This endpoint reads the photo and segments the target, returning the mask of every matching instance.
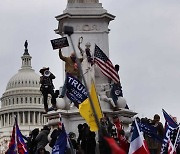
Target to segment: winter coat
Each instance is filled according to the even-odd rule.
[[[45,147],[48,143],[49,142],[48,139],[48,135],[50,132],[50,130],[42,130],[37,136],[35,140],[37,143],[37,149],[39,149],[41,147]]]
[[[62,55],[61,51],[60,50],[59,55],[60,59],[64,61],[65,63],[65,72],[77,77],[80,78],[80,74],[79,69],[78,70],[75,66],[75,62],[72,62],[74,61],[70,58],[72,57],[66,57]],[[79,61],[81,62],[84,60],[81,58],[79,58]]]
[[[57,139],[62,131],[63,130],[58,129],[54,129],[53,132],[52,131],[50,138],[51,136],[51,140],[49,144],[50,147],[53,148]]]

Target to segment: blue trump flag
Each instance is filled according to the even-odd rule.
[[[67,136],[63,123],[62,126],[62,131],[59,136],[55,143],[55,144],[52,150],[52,154],[64,154],[67,148]]]
[[[167,112],[163,109],[162,110],[165,120],[165,131],[162,145],[161,152],[163,154],[167,153],[168,145],[168,139],[170,139],[170,132],[175,130],[176,128],[177,130],[178,125]]]
[[[162,142],[162,137],[160,137],[157,133],[157,128],[147,123],[141,122],[138,123],[138,124],[141,131],[148,135],[149,136],[159,141],[160,142]]]
[[[67,73],[66,78],[66,86],[67,90],[66,94],[69,99],[74,103],[76,107],[79,107],[79,103],[80,105],[84,100],[88,98],[87,92],[85,86],[76,78]]]

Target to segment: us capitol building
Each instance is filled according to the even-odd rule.
[[[43,124],[47,122],[46,118],[43,116],[44,108],[41,94],[39,90],[40,86],[39,81],[40,77],[39,75],[35,73],[34,69],[32,69],[31,64],[31,57],[28,51],[28,44],[26,40],[25,45],[25,49],[23,54],[21,58],[22,60],[22,65],[17,74],[16,74],[11,78],[7,84],[7,85],[6,89],[1,98],[0,119],[0,154],[5,152],[3,151],[7,149],[7,148],[12,132],[12,130],[14,122],[14,116],[18,117],[17,118],[20,129],[23,135],[28,136],[29,136],[29,132],[33,130],[34,128],[38,128],[41,129]]]

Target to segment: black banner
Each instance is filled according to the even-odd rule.
[[[56,39],[52,40],[51,41],[51,45],[52,43],[53,50],[58,49],[69,46],[69,44],[67,38],[68,37],[63,37],[61,38]]]

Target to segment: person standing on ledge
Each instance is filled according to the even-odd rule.
[[[42,92],[44,104],[44,108],[46,113],[48,112],[48,104],[47,102],[48,94],[52,95],[51,96],[51,103],[54,110],[57,110],[56,105],[56,94],[54,92],[54,86],[52,80],[55,79],[54,73],[53,75],[49,70],[49,67],[45,68],[47,67],[43,67],[42,70],[41,68],[39,72],[43,75],[40,78],[40,82],[41,86],[40,87],[40,91]]]

